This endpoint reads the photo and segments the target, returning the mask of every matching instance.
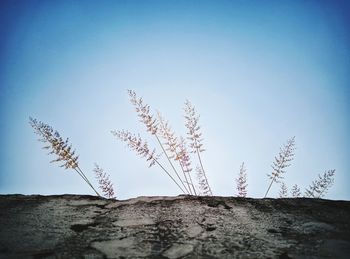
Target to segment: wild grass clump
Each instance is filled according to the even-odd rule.
[[[295,147],[295,137],[292,137],[292,138],[288,140],[286,144],[281,148],[277,156],[275,156],[275,160],[271,166],[273,170],[272,171],[268,176],[271,180],[270,184],[265,194],[264,198],[266,197],[273,183],[279,183],[281,179],[283,179],[286,172],[286,168],[290,166],[290,162],[293,160],[295,153],[294,155]]]
[[[55,155],[55,159],[50,162],[52,163],[57,162],[61,163],[60,167],[67,169],[72,169],[90,186],[97,196],[101,196],[95,188],[82,170],[79,165],[79,156],[75,154],[75,150],[73,150],[68,138],[62,138],[58,131],[55,130],[49,125],[37,120],[30,117],[29,122],[30,126],[33,128],[35,133],[40,136],[39,141],[45,143],[44,149],[50,150],[48,154],[51,155]],[[114,194],[113,186],[106,175],[102,173],[101,168],[97,166],[99,173],[96,175],[99,179],[100,187],[102,187],[103,192],[107,193],[107,197],[111,198]]]
[[[190,101],[186,100],[184,106],[184,123],[186,130],[186,138],[175,133],[170,124],[159,111],[154,115],[149,105],[132,90],[128,90],[130,101],[136,112],[139,121],[144,125],[146,130],[159,146],[160,153],[138,134],[134,134],[126,130],[116,130],[110,131],[113,135],[126,144],[126,146],[147,162],[149,167],[158,166],[165,174],[179,189],[183,194],[196,195],[212,196],[213,194],[204,166],[202,156],[204,150],[201,128],[199,124],[200,116]],[[79,160],[68,139],[64,139],[49,125],[29,117],[29,122],[35,133],[40,136],[40,141],[45,143],[44,149],[50,150],[49,154],[55,155],[55,159],[50,162],[61,162],[60,166],[66,169],[73,169],[93,190],[99,197],[99,194],[79,166]],[[272,170],[268,175],[270,182],[266,191],[264,198],[268,195],[273,183],[280,184],[278,198],[287,198],[289,188],[283,180],[287,170],[295,156],[295,137],[291,137],[280,149],[271,166]],[[305,190],[304,197],[317,198],[323,198],[334,182],[335,169],[326,171],[321,175]],[[109,175],[95,163],[94,173],[104,197],[109,198],[115,198],[114,188]],[[238,176],[236,180],[237,197],[246,197],[248,192],[247,173],[244,161],[240,167]],[[303,197],[299,186],[295,183],[290,190],[290,196],[294,198]],[[195,183],[193,175],[195,170],[197,180]]]
[[[275,160],[272,165],[273,170],[268,176],[271,180],[270,184],[268,188],[264,197],[266,197],[273,183],[280,183],[279,198],[285,198],[289,197],[288,192],[288,188],[285,182],[282,182],[281,179],[283,179],[286,172],[285,168],[289,167],[291,165],[290,163],[293,159],[295,155],[295,137],[291,137],[287,142],[280,150],[279,154],[275,158]],[[319,175],[317,180],[313,181],[311,185],[306,189],[303,197],[316,198],[322,198],[330,187],[333,185],[334,181],[335,169],[324,172],[323,176]],[[298,185],[294,184],[291,190],[291,197],[295,198],[302,197],[302,194]]]
[[[333,169],[334,170],[329,170],[324,172],[323,175],[318,174],[318,179],[314,180],[310,186],[306,189],[305,194],[306,197],[315,198],[320,198],[324,197],[329,188],[334,184],[334,180],[335,170]]]
[[[194,106],[188,101],[185,102],[185,125],[187,129],[187,137],[188,143],[182,136],[177,136],[166,119],[162,116],[160,112],[157,112],[157,117],[153,114],[149,105],[145,103],[143,99],[138,97],[135,91],[128,90],[130,101],[134,107],[140,122],[145,126],[147,132],[154,137],[160,148],[164,157],[163,161],[160,160],[160,155],[155,155],[156,151],[154,147],[150,150],[146,141],[142,140],[141,135],[133,135],[127,131],[113,130],[112,134],[121,140],[127,143],[128,147],[139,155],[146,158],[146,160],[150,162],[150,166],[157,164],[176,185],[180,189],[182,193],[192,195],[212,195],[212,191],[209,184],[203,165],[202,159],[200,154],[204,152],[200,130],[200,126],[198,125],[199,115],[196,114]],[[199,163],[196,170],[199,177],[197,186],[194,184],[192,174],[192,161],[190,153],[196,155]],[[167,163],[167,167],[164,163],[164,159]]]
[[[112,134],[128,144],[127,146],[149,162],[149,167],[157,164],[176,185],[180,189],[182,193],[193,195],[201,195],[212,196],[213,192],[209,184],[201,155],[204,151],[202,134],[200,130],[199,119],[200,118],[191,102],[186,100],[184,108],[185,116],[184,114],[187,139],[177,135],[172,129],[169,123],[158,110],[156,117],[152,112],[150,106],[144,102],[142,98],[138,97],[135,91],[128,90],[130,101],[134,107],[140,121],[145,127],[147,132],[154,137],[162,152],[157,155],[156,148],[150,149],[146,141],[143,141],[140,135],[134,135],[126,131],[112,131]],[[279,198],[285,198],[289,196],[287,184],[283,181],[286,170],[291,164],[295,155],[295,137],[291,137],[280,149],[271,166],[272,170],[268,175],[270,182],[263,198],[266,198],[274,183],[280,183]],[[332,172],[325,175],[312,183],[305,193],[305,197],[322,197],[327,190],[333,183],[334,169]],[[248,192],[247,175],[245,164],[242,163],[236,183],[237,197],[246,197]],[[302,196],[299,186],[295,184],[291,189],[290,195],[296,198]],[[194,166],[197,178],[197,184],[193,184],[193,157],[197,161],[197,165]],[[167,166],[163,164],[165,159]],[[163,156],[163,161],[159,158]]]
[[[72,150],[72,145],[69,144],[69,139],[64,140],[60,135],[58,131],[56,131],[49,125],[37,120],[30,117],[29,122],[35,133],[40,136],[39,141],[47,144],[43,148],[51,151],[47,154],[52,154],[56,155],[56,159],[55,159],[50,162],[61,162],[60,167],[64,167],[66,169],[72,169],[76,171],[79,175],[93,190],[99,197],[100,195],[93,186],[79,166],[78,161],[79,156],[75,154],[75,150]]]

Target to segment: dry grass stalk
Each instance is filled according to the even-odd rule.
[[[75,152],[69,144],[69,139],[64,140],[57,131],[54,131],[52,127],[42,122],[37,120],[30,117],[29,122],[30,126],[33,128],[35,133],[41,137],[39,141],[47,144],[42,148],[52,150],[48,153],[56,155],[56,159],[55,159],[50,162],[60,162],[64,163],[59,166],[67,169],[72,169],[76,171],[83,179],[93,190],[99,197],[100,195],[95,189],[84,173],[80,168],[78,162],[78,157]]]
[[[206,185],[205,189],[206,189],[209,195],[213,195],[205,172],[200,154],[201,153],[205,151],[205,150],[202,143],[203,139],[201,138],[202,134],[200,131],[200,127],[198,124],[199,118],[200,116],[196,114],[195,107],[187,100],[185,103],[185,109],[184,107],[185,115],[185,121],[186,119],[185,125],[188,131],[187,134],[190,141],[189,146],[190,144],[191,151],[192,153],[197,154],[198,160],[200,164],[200,171],[197,170],[197,172],[200,176],[200,178],[203,178],[204,182],[200,183],[200,187],[203,183],[204,184]]]
[[[325,171],[323,175],[318,175],[318,179],[312,182],[312,184],[306,189],[305,194],[306,197],[315,198],[322,198],[326,193],[330,187],[334,184],[334,179],[335,171],[334,169],[332,170]]]
[[[266,197],[273,183],[274,182],[279,183],[279,179],[283,179],[283,174],[285,174],[285,168],[289,167],[290,163],[293,159],[295,154],[294,155],[295,147],[295,137],[292,137],[292,138],[288,140],[286,144],[281,148],[280,149],[278,156],[275,157],[275,161],[273,162],[272,167],[273,170],[268,176],[271,180],[270,184],[265,194],[264,198]]]
[[[247,188],[248,184],[247,183],[247,179],[246,168],[244,162],[241,165],[238,177],[236,180],[237,187],[236,188],[238,193],[237,196],[240,197],[246,197],[247,193]]]
[[[111,198],[116,199],[114,190],[113,185],[109,178],[110,176],[106,173],[104,171],[98,164],[95,164],[95,166],[93,170],[95,173],[96,179],[98,180],[99,186],[99,187],[106,198]]]
[[[288,195],[288,189],[285,183],[283,182],[282,181],[280,188],[279,194],[279,198],[286,198]]]
[[[185,184],[183,180],[179,175],[176,169],[171,161],[169,156],[160,140],[158,135],[159,129],[158,125],[159,123],[155,117],[151,114],[149,105],[144,103],[142,98],[138,98],[135,91],[129,90],[128,89],[129,98],[130,96],[130,101],[135,108],[136,111],[140,120],[146,127],[147,131],[154,135],[157,141],[165,155],[170,165],[184,189],[184,193],[191,194],[185,185]]]
[[[180,137],[179,150],[179,159],[182,167],[184,171],[184,173],[187,173],[190,181],[190,186],[192,187],[194,195],[197,195],[197,192],[195,187],[193,183],[191,174],[192,170],[191,162],[189,154],[187,150],[187,146],[184,138],[182,137]]]
[[[145,157],[146,159],[149,163],[149,167],[151,167],[156,164],[161,167],[161,168],[172,180],[180,189],[181,191],[185,193],[185,192],[179,184],[165,168],[158,160],[160,156],[161,155],[156,155],[156,151],[155,149],[151,150],[149,147],[147,142],[142,140],[140,136],[139,135],[137,136],[127,131],[122,130],[124,131],[111,131],[111,133],[122,141],[126,142],[128,147],[132,150],[136,151],[137,154],[142,157]]]
[[[296,198],[301,197],[301,193],[300,189],[296,183],[295,185],[293,185],[291,192],[293,198]]]
[[[166,149],[169,153],[169,158],[178,161],[184,176],[184,181],[182,181],[188,185],[186,189],[191,195],[196,194],[195,188],[193,185],[190,173],[192,169],[190,168],[191,162],[190,164],[190,159],[187,153],[186,147],[183,138],[178,139],[175,135],[168,123],[163,117],[160,112],[157,112],[159,124],[159,132],[160,136],[166,141],[163,143],[165,145]]]

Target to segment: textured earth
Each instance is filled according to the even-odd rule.
[[[256,199],[225,197],[198,197],[188,196],[166,197],[142,197],[122,201],[105,199],[91,196],[70,195],[47,196],[0,195],[0,258],[350,258],[350,201],[334,201],[318,199]]]

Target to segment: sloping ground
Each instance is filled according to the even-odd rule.
[[[350,202],[313,199],[247,199],[223,197],[191,197],[187,196],[169,197],[141,197],[124,201],[108,200],[91,196],[66,195],[58,196],[40,196],[4,195],[0,198],[0,258],[172,258],[350,258]]]

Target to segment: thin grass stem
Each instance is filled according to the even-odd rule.
[[[276,175],[272,180],[265,194],[264,198],[266,198],[267,195],[276,177]]]
[[[167,158],[168,161],[175,173],[178,178],[183,186],[187,193],[188,195],[189,193],[189,192],[186,187],[183,181],[180,177],[177,171],[170,160],[170,159],[162,144],[157,135],[158,134],[154,134],[158,142]]]
[[[155,159],[154,160],[163,170],[173,181],[180,189],[183,193],[186,193],[176,181],[166,169]]]
[[[93,190],[100,198],[101,196],[96,190],[86,176],[80,168],[78,165],[76,169],[75,167],[75,169],[81,176],[86,182]],[[80,170],[80,174],[79,172]]]

